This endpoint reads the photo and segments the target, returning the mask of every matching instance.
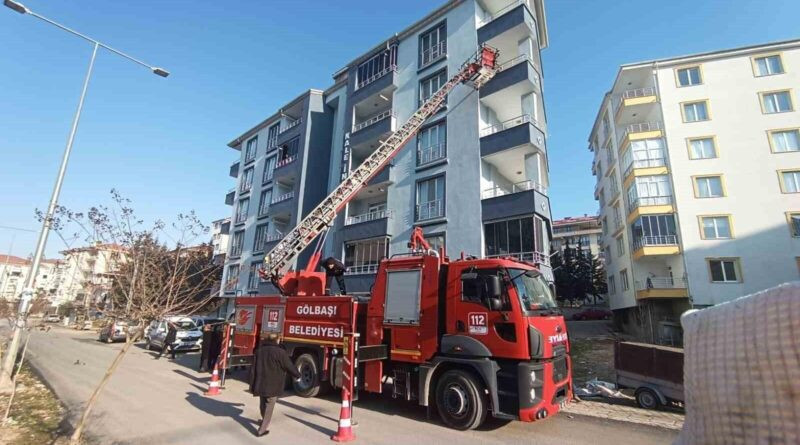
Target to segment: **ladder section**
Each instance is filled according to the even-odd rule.
[[[457,73],[427,100],[423,104],[403,125],[388,138],[354,170],[315,208],[304,218],[265,256],[264,267],[261,272],[262,276],[275,282],[287,271],[295,257],[310,244],[319,234],[330,226],[338,213],[397,152],[413,137],[425,121],[439,110],[454,87],[460,83],[470,81],[474,88],[478,89],[491,79],[496,72],[495,64],[497,51],[488,47],[483,47],[475,58],[465,63]]]

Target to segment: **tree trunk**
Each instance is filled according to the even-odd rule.
[[[141,330],[133,337],[128,337],[125,344],[108,368],[104,376],[95,389],[87,402],[80,419],[70,439],[70,445],[79,445],[81,436],[86,422],[101,392],[134,342],[138,340]]]

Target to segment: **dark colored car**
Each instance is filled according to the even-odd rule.
[[[612,311],[606,309],[598,308],[587,308],[582,311],[578,312],[573,315],[573,320],[606,320],[611,319],[613,315]]]

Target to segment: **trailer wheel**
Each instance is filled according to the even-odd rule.
[[[483,386],[475,377],[468,373],[460,370],[450,370],[441,375],[436,386],[436,403],[441,419],[448,427],[459,430],[466,430],[475,429],[483,423],[486,417],[488,404]]]
[[[299,355],[295,360],[295,364],[301,375],[299,380],[293,380],[292,384],[295,392],[302,397],[316,397],[320,392],[321,384],[320,380],[319,367],[316,360],[312,354],[306,353]]]
[[[641,408],[648,409],[657,409],[661,404],[657,394],[652,390],[648,388],[639,388],[635,393],[635,397],[638,404]]]

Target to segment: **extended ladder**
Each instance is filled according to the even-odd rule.
[[[338,213],[399,150],[416,133],[426,120],[439,110],[454,87],[460,83],[470,81],[475,89],[479,89],[495,75],[496,69],[497,50],[484,45],[476,56],[467,61],[455,75],[428,99],[421,106],[406,122],[385,141],[354,170],[313,210],[304,218],[265,256],[263,268],[260,272],[263,278],[270,279],[275,284],[288,269],[295,257],[311,243],[319,234],[327,229]]]

